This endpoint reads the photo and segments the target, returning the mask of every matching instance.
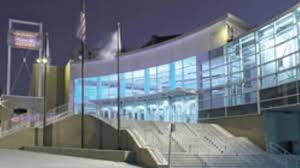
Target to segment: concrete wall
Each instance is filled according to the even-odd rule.
[[[51,125],[48,125],[46,129],[47,135],[47,146],[66,147],[81,147],[81,132],[80,115],[71,117],[70,117]],[[85,116],[85,148],[108,149],[117,149],[117,134],[116,130],[108,125],[103,123],[99,120],[93,117]],[[32,128],[27,128],[29,129],[22,130],[13,134],[0,139],[0,147],[9,147],[14,146],[17,148],[24,146],[35,146],[33,144],[42,145],[43,128],[36,129]]]
[[[3,131],[5,127],[6,128],[9,128],[11,126],[11,122],[9,122],[11,117],[12,117],[12,114],[10,110],[5,108],[2,106],[0,106],[0,119],[1,123],[0,126]]]
[[[29,113],[35,114],[40,112],[43,111],[43,98],[37,97],[20,96],[2,95],[2,99],[4,102],[4,106],[12,111],[17,108],[20,108],[27,109]]]
[[[265,121],[264,116],[260,115],[254,115],[252,116],[245,116],[228,118],[216,119],[209,120],[204,122],[219,124],[217,125],[219,125],[230,132],[231,133],[236,136],[246,137],[254,143],[264,149],[266,148],[265,139],[266,141],[266,134]]]
[[[29,146],[42,145],[42,130],[37,129],[33,128],[27,128],[27,129],[17,132],[8,136],[6,136],[0,139],[0,148],[17,149],[21,148],[25,146]]]
[[[73,147],[81,147],[81,116],[77,115],[58,122],[54,124],[47,127],[47,146]],[[117,134],[115,130],[110,126],[103,123],[99,120],[93,117],[89,116],[85,116],[84,123],[85,121],[85,147],[88,148],[114,149],[117,149]]]
[[[2,100],[4,101],[3,106],[0,106],[0,115],[1,125],[2,129],[8,129],[12,126],[19,123],[15,122],[15,123],[11,121],[11,119],[14,115],[14,109],[18,109],[19,108],[23,109],[27,109],[27,113],[25,114],[28,114],[32,116],[39,116],[34,114],[41,114],[43,111],[43,98],[38,97],[18,96],[12,96],[2,95]],[[29,121],[30,119],[31,118],[26,119]]]
[[[138,140],[130,131],[126,130],[122,130],[121,133],[121,139],[122,149],[134,151],[136,156],[135,158],[138,165],[140,165],[144,166],[148,168],[160,168],[167,167],[167,163],[163,161],[161,161],[156,158],[155,157],[155,151],[151,151],[151,149],[147,148],[143,148],[141,143]]]
[[[81,130],[80,123],[80,115],[76,116],[72,116],[47,127],[47,145],[54,147],[72,147],[79,148],[81,143],[80,142],[81,137],[80,130]],[[118,149],[117,140],[117,130],[109,125],[93,117],[89,116],[85,116],[85,148],[102,149]],[[120,135],[121,148],[124,150],[134,151],[136,155],[136,160],[137,164],[147,167],[151,168],[162,167],[167,166],[161,163],[155,156],[151,149],[143,148],[135,136],[134,136],[127,130],[122,130]],[[0,148],[20,148],[26,146],[41,146],[42,142],[43,130],[41,129],[28,128],[26,129],[0,139]]]
[[[47,108],[50,109],[56,107],[65,103],[65,69],[63,68],[58,67],[54,66],[48,66],[47,69],[48,70],[47,75]],[[30,96],[38,96],[39,80],[38,78],[39,70],[41,70],[43,74],[43,68],[39,68],[39,64],[34,64],[33,67],[33,76],[31,90]],[[42,93],[42,97],[43,95],[44,80],[42,76],[42,87],[41,85]]]

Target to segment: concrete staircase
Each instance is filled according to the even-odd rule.
[[[197,154],[196,154],[178,153],[175,153],[171,155],[171,164],[173,168],[195,168],[204,167],[208,167],[207,163],[202,160]],[[163,155],[167,158],[168,158],[168,156],[167,154]]]
[[[284,167],[281,161],[275,161],[277,157],[273,157],[262,150],[246,138],[242,137],[235,137],[227,131],[219,126],[214,124],[196,124],[178,123],[172,137],[172,144],[171,167],[182,168],[193,167],[228,168],[233,168],[237,167],[248,168],[275,168]],[[165,160],[168,160],[169,126],[170,123],[162,122],[142,121],[126,120],[122,120],[121,126],[128,129],[135,130],[143,140],[145,146],[158,149],[162,154]],[[116,124],[115,121],[110,121],[110,123]]]
[[[177,123],[171,140],[172,144],[171,167],[176,167],[180,168],[189,167],[194,168],[192,167],[229,168],[239,167],[246,168],[254,167],[257,168],[274,168],[285,167],[284,162],[286,161],[282,157],[282,155],[271,155],[265,152],[252,143],[247,138],[234,136],[224,129],[217,125],[213,124],[197,124]],[[161,154],[155,155],[161,158],[158,160],[168,160],[169,138],[169,127],[170,123],[164,122],[143,121],[129,120],[121,120],[121,129],[126,130],[124,129],[130,130],[140,143],[144,149],[149,148],[159,152]],[[66,113],[52,116],[47,119],[48,123],[54,123],[72,116],[73,114]],[[117,120],[109,120],[97,115],[92,115],[99,120],[116,128],[117,124]],[[38,124],[33,124],[32,127],[40,126]],[[21,132],[23,131],[19,130],[17,131]]]

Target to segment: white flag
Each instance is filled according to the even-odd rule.
[[[98,59],[107,59],[105,60],[114,59],[116,55],[117,57],[118,51],[118,50],[120,51],[122,50],[121,37],[120,29],[118,27],[118,30],[112,33],[111,33],[110,37],[101,49],[100,49],[95,52],[97,60]]]

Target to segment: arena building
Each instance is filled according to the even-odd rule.
[[[0,148],[24,148],[34,146],[39,148],[26,148],[30,150],[45,150],[41,146],[57,147],[57,151],[64,153],[63,147],[68,149],[73,157],[75,152],[72,148],[84,147],[87,155],[93,153],[99,156],[93,149],[125,150],[134,152],[136,164],[146,167],[271,167],[299,167],[300,141],[300,49],[300,3],[285,12],[256,27],[251,27],[234,15],[228,14],[210,23],[191,32],[180,35],[156,36],[140,49],[121,53],[118,60],[116,56],[98,55],[96,59],[91,51],[86,59],[84,70],[84,116],[81,112],[82,94],[81,61],[73,59],[64,67],[51,66],[48,61],[33,66],[32,83],[29,96],[1,95],[0,100]],[[56,148],[45,148],[50,151]],[[76,50],[76,58],[80,54]],[[121,117],[118,121],[118,111]],[[80,150],[80,155],[86,153]]]
[[[208,78],[207,74],[202,74],[202,67],[205,67],[204,63],[209,60],[209,52],[224,45],[233,36],[237,36],[245,32],[247,27],[244,22],[229,13],[226,17],[221,18],[207,26],[199,29],[191,33],[185,34],[171,40],[134,51],[122,54],[120,57],[120,84],[121,88],[122,116],[125,117],[146,120],[174,121],[189,122],[197,122],[200,113],[198,109],[204,110],[206,102],[200,99],[199,94],[206,89],[207,86],[201,84]],[[91,60],[86,63],[85,75],[86,112],[98,112],[102,114],[106,117],[112,118],[116,117],[117,107],[116,108],[117,88],[116,59],[111,59],[107,60]],[[81,102],[81,93],[80,64],[74,62],[71,69],[71,100],[75,111],[79,111]],[[204,107],[199,106],[200,100]]]
[[[250,115],[264,116],[266,128],[266,141],[278,142],[290,150],[299,150],[300,131],[299,98],[300,58],[299,54],[300,36],[300,9],[298,4],[282,14],[257,27],[251,28],[242,20],[230,14],[194,31],[179,36],[167,41],[144,48],[121,54],[120,59],[120,73],[121,117],[127,119],[182,122],[199,122],[203,120],[227,117]],[[106,118],[117,118],[117,77],[116,58],[105,60],[90,60],[86,63],[85,72],[85,112],[90,113],[97,113]],[[80,113],[81,97],[80,63],[74,61],[71,65],[70,96],[71,108],[76,112]]]

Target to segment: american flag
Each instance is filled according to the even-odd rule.
[[[86,25],[85,10],[85,0],[82,0],[82,8],[80,14],[80,20],[78,29],[77,34],[77,38],[83,42],[87,41],[86,40]]]

